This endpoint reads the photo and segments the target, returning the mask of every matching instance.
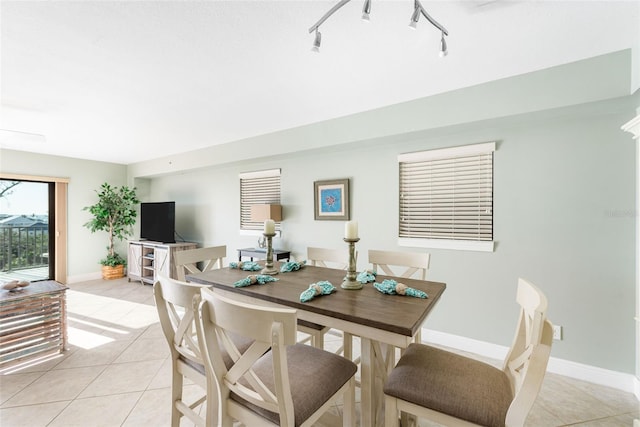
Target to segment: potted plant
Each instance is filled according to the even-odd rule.
[[[100,261],[103,279],[113,279],[124,277],[124,268],[126,264],[126,260],[114,250],[114,239],[122,240],[127,236],[132,234],[132,227],[135,223],[137,215],[135,206],[140,202],[136,195],[136,188],[131,189],[126,186],[114,187],[105,182],[97,192],[99,200],[96,204],[82,208],[92,214],[93,218],[84,225],[93,232],[98,231],[106,231],[108,235],[107,257]]]

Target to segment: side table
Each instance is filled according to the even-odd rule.
[[[39,354],[61,353],[66,350],[67,338],[66,286],[54,281],[49,280],[32,283],[21,291],[11,292],[4,290],[0,290],[0,341],[0,367],[10,362],[17,362]]]

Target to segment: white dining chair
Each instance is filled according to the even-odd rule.
[[[536,286],[519,278],[516,299],[521,308],[515,337],[501,369],[469,357],[424,344],[410,344],[388,377],[384,387],[386,416],[385,423],[386,427],[397,427],[399,413],[403,414],[403,426],[408,425],[416,416],[447,426],[523,426],[527,416],[540,390],[550,355],[553,334],[551,322],[546,318],[547,298]]]
[[[199,295],[203,285],[184,283],[166,277],[160,276],[153,286],[154,297],[162,330],[170,348],[172,368],[171,411],[171,426],[176,427],[180,426],[180,418],[185,416],[192,422],[199,426],[211,425],[213,410],[217,405],[208,405],[204,418],[199,415],[198,407],[208,400],[216,400],[217,396],[212,399],[207,399],[207,393],[206,378],[202,359],[196,337],[192,301],[194,296]],[[183,391],[184,377],[201,387],[202,391],[199,398],[192,402],[188,403],[183,399]]]
[[[175,252],[175,262],[178,280],[185,281],[187,274],[195,274],[218,268],[222,268],[224,259],[226,256],[226,245],[209,247],[185,250]]]
[[[180,420],[184,415],[192,422],[199,426],[213,426],[217,420],[218,396],[216,389],[208,386],[203,362],[195,328],[193,303],[194,297],[200,297],[200,290],[208,286],[183,282],[160,275],[158,279],[153,286],[154,297],[161,327],[170,349],[172,369],[171,408],[171,426],[176,427],[180,426]],[[202,391],[198,398],[188,403],[184,398],[183,391],[184,377],[199,385]],[[251,341],[238,337],[234,337],[235,345],[241,349],[247,349]],[[200,415],[203,410],[199,407],[206,401],[204,416]],[[229,355],[223,355],[226,363],[230,363]]]
[[[231,299],[207,289],[202,289],[196,324],[209,384],[218,384],[220,392],[220,426],[231,427],[235,420],[247,426],[310,426],[317,422],[323,414],[340,400],[344,403],[343,410],[343,426],[355,427],[355,405],[354,376],[357,368],[352,362],[332,353],[310,346],[296,343],[296,310],[259,306]],[[231,342],[230,334],[242,336],[254,342],[246,351],[241,351]],[[231,356],[233,363],[229,368],[219,355],[223,349]]]
[[[333,249],[314,247],[307,247],[307,261],[309,265],[314,266],[339,269],[343,270],[347,268],[348,260],[348,252]],[[327,333],[343,338],[342,332],[331,329],[326,326],[298,319],[298,330],[307,336],[298,342],[302,343],[310,341],[311,345],[323,349],[324,347],[324,338]],[[337,354],[342,354],[345,346],[341,345],[336,351]]]
[[[426,252],[406,252],[394,251],[368,250],[368,260],[371,265],[374,272],[381,273],[385,275],[403,278],[410,278],[414,277],[425,281],[430,264],[430,253]],[[421,343],[421,329],[419,329],[414,338],[414,342]]]
[[[372,266],[373,271],[379,273],[380,271],[385,275],[407,278],[415,277],[425,281],[429,267],[430,261],[430,254],[426,252],[404,252],[394,251],[368,250],[368,261]]]
[[[307,260],[310,265],[322,267],[346,270],[348,265],[348,252],[346,248],[343,250],[332,249],[316,247],[307,247]]]

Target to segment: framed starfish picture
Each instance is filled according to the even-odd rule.
[[[340,220],[345,221],[350,219],[349,212],[349,207],[350,203],[349,196],[349,179],[339,179],[335,180],[314,181],[314,216],[315,220]]]

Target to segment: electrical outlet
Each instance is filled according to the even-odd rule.
[[[553,325],[553,340],[562,340],[562,326],[558,325]]]

